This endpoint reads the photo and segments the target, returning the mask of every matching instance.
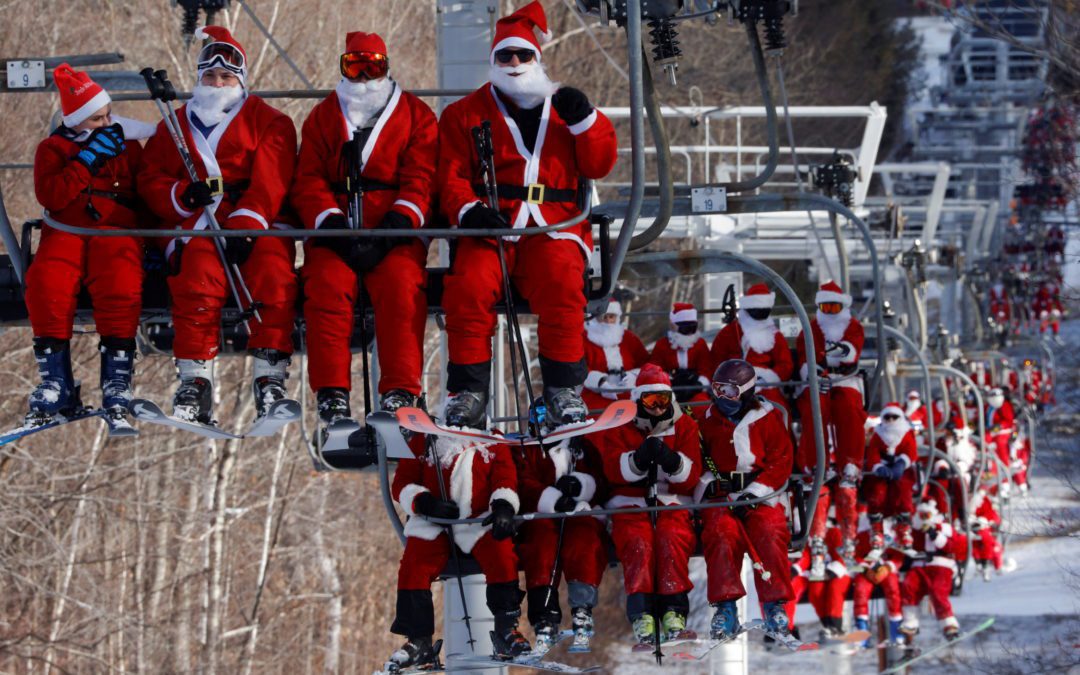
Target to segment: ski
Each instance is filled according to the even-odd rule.
[[[187,431],[215,440],[237,440],[243,437],[224,430],[212,424],[205,424],[180,420],[166,414],[161,408],[151,401],[144,399],[133,399],[128,406],[136,420],[170,427]]]
[[[138,431],[133,427],[128,417],[128,411],[118,407],[114,409],[102,410],[102,417],[108,428],[108,434],[110,438],[116,438],[133,437],[138,435]]]
[[[282,399],[272,403],[265,415],[256,419],[244,435],[246,437],[266,437],[274,435],[285,426],[300,419],[301,415],[301,407],[298,401],[291,399]]]
[[[92,417],[104,416],[106,411],[85,407],[68,416],[58,414],[53,416],[50,420],[41,424],[31,425],[24,425],[20,427],[3,433],[0,437],[0,445],[4,445],[43,431]]]
[[[813,651],[819,649],[819,644],[816,642],[804,642],[796,638],[789,633],[784,633],[768,630],[763,621],[761,624],[753,627],[759,629],[766,635],[772,638],[775,642],[775,644],[783,647],[793,652]]]
[[[475,668],[482,667],[504,667],[511,666],[547,672],[574,674],[598,672],[602,670],[602,666],[590,666],[582,668],[552,661],[546,661],[532,654],[528,654],[516,657],[501,658],[493,656],[488,657],[476,655],[452,654],[447,657],[448,662],[453,661],[449,666],[455,669],[461,664]]]
[[[763,620],[757,619],[741,625],[735,633],[722,639],[701,639],[686,641],[687,650],[675,652],[672,657],[679,660],[704,660],[715,649],[736,639],[746,632],[763,626]],[[699,650],[691,649],[698,646]],[[704,646],[704,651],[699,649]]]
[[[662,640],[661,644],[661,648],[669,648],[689,644],[701,642],[696,632],[691,630],[683,630],[678,638],[671,640]],[[632,653],[654,653],[656,648],[654,642],[646,643],[642,643],[638,642],[630,648]]]
[[[995,618],[991,617],[981,623],[971,630],[962,632],[954,639],[946,641],[928,649],[922,650],[915,656],[902,660],[897,664],[885,670],[881,671],[881,675],[900,672],[909,666],[922,660],[934,654],[948,649],[962,641],[986,630],[994,624]]]

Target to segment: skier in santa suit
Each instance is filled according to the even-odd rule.
[[[547,651],[557,639],[562,616],[559,604],[558,575],[551,586],[553,572],[566,577],[575,645],[588,648],[593,632],[593,609],[598,601],[598,587],[608,562],[605,526],[602,518],[582,516],[563,520],[560,545],[560,520],[538,519],[525,523],[518,538],[517,550],[525,572],[529,620],[535,632],[537,651]],[[522,511],[528,513],[566,513],[585,512],[604,502],[605,492],[602,461],[596,451],[579,437],[548,445],[526,445],[515,456]],[[546,412],[541,398],[536,400],[530,410],[530,424],[535,429],[545,427]]]
[[[648,352],[638,336],[632,332],[621,322],[622,308],[618,301],[611,299],[601,313],[585,323],[585,355],[588,372],[585,379],[582,396],[589,409],[602,409],[616,399],[629,397],[629,392],[619,390],[632,389],[638,370],[648,359]]]
[[[701,424],[702,448],[704,468],[695,496],[701,501],[733,501],[736,507],[701,509],[703,549],[708,573],[708,600],[715,610],[711,623],[711,635],[715,640],[734,634],[739,625],[736,603],[746,592],[741,580],[742,558],[748,554],[755,565],[755,583],[767,630],[772,633],[790,633],[785,604],[794,600],[787,553],[790,536],[786,514],[787,494],[774,495],[759,503],[743,503],[769,495],[783,488],[791,474],[793,448],[783,414],[768,401],[755,395],[756,371],[747,361],[735,359],[721,363],[713,376],[710,388],[712,403]]]
[[[991,567],[1000,574],[1003,566],[1003,549],[995,534],[1001,523],[1001,518],[994,504],[994,498],[989,495],[988,482],[981,476],[980,484],[969,505],[972,514],[971,529],[975,538],[972,544],[972,555],[985,580],[989,582]],[[993,483],[993,474],[989,474],[989,482]]]
[[[868,443],[865,460],[866,470],[872,474],[864,479],[863,492],[873,533],[871,545],[881,550],[885,545],[883,522],[885,517],[892,517],[898,544],[901,548],[910,548],[912,541],[910,525],[913,508],[912,497],[916,477],[917,445],[914,430],[905,417],[898,403],[888,403],[881,411],[880,419]]]
[[[870,630],[869,617],[869,603],[875,587],[880,587],[885,600],[890,640],[896,642],[901,639],[900,628],[902,617],[902,608],[899,577],[899,570],[904,560],[904,555],[894,549],[883,550],[874,540],[878,535],[867,516],[865,505],[860,504],[860,517],[855,556],[856,569],[853,573],[853,603],[854,625],[856,630]],[[886,536],[895,536],[889,523],[884,523]],[[868,647],[872,641],[868,639],[864,644]]]
[[[616,136],[611,122],[578,90],[551,82],[542,65],[541,36],[550,36],[542,5],[535,0],[497,22],[490,58],[489,83],[446,108],[441,117],[438,179],[441,207],[453,226],[463,228],[506,228],[512,231],[554,224],[575,217],[577,188],[581,179],[607,176],[616,161]],[[549,418],[556,424],[582,420],[588,411],[578,392],[586,377],[584,354],[584,272],[592,244],[591,225],[586,221],[556,233],[504,238],[506,264],[512,283],[538,317],[539,360]],[[504,294],[498,249],[491,239],[467,237],[459,239],[443,293],[449,353],[445,422],[458,426],[476,426],[483,418],[490,387],[491,340],[496,324],[494,306]],[[486,205],[471,129],[490,121],[499,201],[497,210]]]
[[[764,383],[776,383],[790,380],[794,370],[793,360],[786,340],[777,328],[774,320],[769,316],[775,303],[775,292],[770,292],[766,284],[754,284],[740,297],[737,321],[727,325],[716,335],[711,346],[711,358],[714,366],[728,359],[744,359],[754,366],[759,386],[759,393],[787,413],[789,409],[785,396],[779,386],[760,386]]]
[[[928,424],[928,413],[927,408],[923,403],[920,393],[916,390],[912,390],[908,392],[904,413],[914,430],[919,434],[923,434]],[[932,408],[933,422],[935,429],[940,426],[942,419],[942,413],[935,400],[935,404]]]
[[[1060,331],[1060,321],[1062,314],[1062,306],[1056,286],[1050,283],[1044,283],[1038,290],[1032,305],[1032,311],[1034,316],[1040,320],[1039,333],[1044,334],[1049,328],[1056,337]]]
[[[26,275],[25,300],[34,337],[33,350],[42,382],[30,394],[26,425],[46,424],[56,413],[70,412],[81,406],[71,364],[70,344],[79,291],[85,287],[91,297],[96,328],[100,336],[102,405],[114,423],[123,424],[131,389],[136,332],[140,315],[143,274],[141,241],[133,237],[89,237],[66,233],[43,224],[39,246]],[[85,74],[63,63],[52,72],[61,98],[62,124],[37,146],[34,164],[34,186],[37,199],[51,218],[68,225],[112,230],[137,227],[142,214],[136,194],[136,179],[143,148],[136,139],[147,137],[152,126],[113,116],[110,95]]]
[[[916,529],[914,547],[922,556],[914,562],[901,585],[903,609],[902,633],[911,636],[917,635],[919,628],[918,605],[924,597],[929,596],[935,616],[942,625],[945,637],[951,640],[959,635],[959,624],[955,616],[949,599],[956,570],[956,553],[959,547],[960,538],[941,513],[935,500],[927,499],[919,503],[913,522]]]
[[[796,340],[800,379],[806,380],[808,367],[814,367],[823,379],[821,392],[810,392],[806,386],[798,397],[797,403],[803,428],[799,441],[799,462],[806,474],[812,474],[816,463],[816,453],[812,423],[810,395],[819,395],[827,439],[832,438],[832,457],[826,471],[828,490],[822,491],[811,526],[811,546],[816,555],[811,570],[811,578],[819,578],[823,572],[825,521],[830,502],[835,501],[837,518],[844,540],[843,550],[849,557],[853,550],[857,523],[856,510],[856,489],[861,476],[865,446],[864,424],[867,418],[863,408],[863,382],[857,371],[864,340],[863,327],[850,313],[852,298],[833,281],[827,281],[820,286],[815,298],[817,312],[811,324],[815,353],[810,360],[805,350],[803,333]]]
[[[676,405],[669,376],[654,364],[646,364],[639,373],[631,398],[637,402],[637,412],[633,423],[589,435],[585,441],[595,445],[602,459],[609,497],[605,507],[609,509],[649,505],[650,477],[655,477],[656,503],[662,506],[688,502],[701,473],[698,425]],[[655,529],[648,513],[615,514],[610,517],[612,538],[617,556],[623,567],[627,602],[626,611],[639,644],[651,644],[658,629],[663,639],[674,639],[685,632],[692,583],[689,577],[688,562],[696,541],[689,511],[666,511],[657,513]],[[654,613],[661,615],[661,627],[656,627]]]
[[[363,229],[411,229],[423,226],[430,211],[437,154],[437,122],[431,109],[390,77],[388,51],[382,38],[375,33],[349,32],[340,61],[341,79],[332,93],[313,109],[303,125],[300,153],[290,200],[308,229],[348,229],[347,206],[350,197],[345,185],[354,152],[345,148],[357,133],[361,147]],[[422,353],[427,304],[425,291],[427,246],[418,238],[315,238],[308,241],[301,275],[304,281],[304,312],[308,330],[309,377],[324,422],[351,416],[349,403],[351,354],[350,347],[360,277],[374,307],[380,378],[378,386],[383,411],[414,405],[421,388]]]
[[[1007,332],[1011,326],[1011,307],[1007,292],[1003,283],[998,281],[991,286],[988,296],[989,300],[989,315],[993,320],[997,326],[1000,326],[1002,331]]]
[[[986,414],[985,423],[987,442],[1005,466],[1009,466],[1011,459],[1010,445],[1015,425],[1015,413],[1011,402],[1005,397],[1004,392],[1001,388],[993,388],[986,398]]]
[[[711,371],[711,358],[708,345],[700,335],[697,309],[691,303],[675,303],[669,316],[670,326],[665,339],[657,340],[649,357],[649,362],[657,365],[670,375],[674,387],[708,387]],[[681,389],[676,395],[679,402],[694,400],[707,401],[707,395],[703,392]]]
[[[460,550],[476,559],[486,579],[487,604],[494,616],[493,645],[498,655],[517,656],[530,652],[530,644],[517,629],[521,595],[518,582],[518,559],[514,549],[515,514],[519,512],[520,500],[517,490],[517,472],[510,448],[500,444],[479,444],[454,438],[414,435],[409,444],[416,458],[400,460],[392,485],[392,496],[408,517],[404,530],[406,542],[398,570],[396,615],[390,632],[407,637],[407,642],[391,656],[386,665],[391,672],[430,663],[435,659],[432,645],[435,623],[431,584],[439,577],[451,555],[451,541],[446,528],[427,519],[485,518],[481,524],[452,524],[453,539]],[[435,467],[432,451],[440,466]]]
[[[1032,406],[1040,405],[1042,401],[1042,373],[1036,366],[1032,359],[1025,359],[1019,378],[1025,402]]]
[[[146,146],[145,166],[139,177],[139,192],[168,228],[208,230],[211,212],[223,229],[261,230],[287,227],[277,219],[293,177],[297,149],[294,125],[288,117],[247,91],[245,50],[224,27],[208,26],[196,34],[209,41],[197,57],[197,83],[190,101],[176,112],[200,180],[193,182],[163,122]],[[173,400],[174,414],[182,420],[212,422],[212,362],[219,349],[221,310],[231,296],[214,239],[203,237],[180,237],[168,240],[165,250],[170,273],[168,280],[175,337],[173,345],[180,381]],[[286,397],[285,382],[291,355],[297,285],[294,269],[295,247],[292,239],[273,237],[249,238],[221,238],[229,266],[237,265],[262,318],[250,317],[247,347],[254,358],[253,383],[257,415],[264,415],[273,402]]]
[[[844,606],[848,591],[852,584],[852,578],[842,558],[840,548],[844,542],[840,531],[833,521],[826,533],[825,541],[828,553],[826,567],[826,576],[824,580],[808,582],[807,594],[822,627],[821,638],[825,640],[838,638],[844,634],[843,622]]]

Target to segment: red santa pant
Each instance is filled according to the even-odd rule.
[[[449,539],[445,533],[430,541],[414,537],[407,537],[405,548],[400,561],[398,575],[398,590],[428,590],[446,566],[451,554]],[[470,553],[477,561],[489,584],[517,582],[517,559],[512,539],[495,540],[488,530],[476,543]]]
[[[209,359],[215,356],[219,348],[221,311],[226,302],[233,302],[221,262],[212,239],[201,237],[189,240],[182,250],[180,274],[168,278],[175,332],[174,355],[181,359]],[[292,239],[264,237],[257,238],[251,255],[239,270],[258,308],[262,321],[252,318],[247,321],[251,332],[248,341],[248,349],[265,348],[291,354],[297,283],[294,270],[295,248]]]
[[[657,524],[654,530],[648,513],[616,514],[611,516],[612,536],[617,556],[623,567],[626,593],[657,593],[663,595],[671,595],[688,592],[692,587],[688,572],[688,562],[696,543],[689,513],[684,511],[657,512]]]
[[[544,358],[560,362],[578,362],[584,357],[584,284],[585,258],[579,245],[572,240],[552,238],[546,235],[536,235],[505,243],[506,263],[514,287],[528,301],[531,311],[537,315],[539,351]],[[488,240],[465,238],[458,244],[451,273],[445,278],[443,295],[450,362],[463,365],[487,362],[492,356],[491,340],[496,326],[496,316],[493,307],[503,296],[502,276],[496,244]]]
[[[907,574],[901,586],[902,601],[904,606],[910,606],[917,605],[925,596],[929,595],[936,619],[941,620],[953,616],[953,611],[949,597],[952,587],[953,574],[952,570],[946,567],[934,565],[912,568]]]
[[[1002,565],[1002,549],[993,532],[990,528],[984,528],[977,534],[972,546],[972,555],[975,560],[979,562],[990,562],[995,569],[1000,569]]]
[[[746,594],[741,578],[743,556],[752,548],[764,569],[771,578],[764,580],[760,571],[755,569],[755,584],[760,602],[788,601],[795,597],[790,578],[790,562],[787,555],[790,534],[784,509],[779,505],[760,505],[748,511],[744,520],[740,522],[727,508],[702,509],[701,513],[703,522],[702,541],[708,576],[707,598],[710,603],[739,599]]]
[[[989,434],[992,446],[995,450],[998,457],[1004,466],[1008,467],[1011,462],[1011,454],[1010,447],[1011,431]]]
[[[785,604],[785,610],[788,617],[790,627],[795,628],[795,617],[797,605],[803,594],[806,590],[809,582],[807,577],[799,574],[795,574],[793,568],[791,577],[792,595],[792,601]]]
[[[858,519],[857,510],[857,488],[841,487],[837,478],[822,488],[812,520],[810,532],[810,536],[824,539],[828,526],[828,511],[831,503],[835,503],[835,509],[836,519],[844,541],[851,541],[855,539],[857,532]]]
[[[141,241],[131,237],[82,237],[44,226],[37,252],[27,272],[25,299],[34,336],[68,340],[72,335],[72,327],[80,288],[85,285],[91,297],[97,332],[103,337],[134,338],[140,317],[143,274]]]
[[[1020,466],[1013,470],[1012,477],[1013,482],[1018,485],[1027,485],[1027,473],[1030,462],[1031,452],[1030,440],[1025,438],[1017,451],[1017,460],[1019,460]]]
[[[897,573],[891,573],[877,584],[882,590],[885,599],[888,616],[891,620],[899,620],[902,616],[901,596],[899,579]],[[854,617],[859,618],[867,618],[869,614],[869,601],[875,585],[864,573],[854,577]]]
[[[808,585],[808,598],[816,613],[820,619],[829,618],[843,618],[844,602],[851,583],[851,577],[846,575],[822,581],[811,581]]]
[[[842,473],[846,464],[853,464],[862,469],[865,452],[866,437],[864,428],[867,416],[863,408],[863,398],[861,390],[851,387],[834,385],[829,392],[829,417],[835,442],[835,457],[837,470]]]
[[[402,389],[415,395],[420,393],[424,334],[427,308],[426,293],[426,248],[419,240],[393,248],[375,268],[364,275],[363,282],[373,305],[380,372],[378,391],[384,393],[393,389]],[[309,380],[312,389],[335,388],[351,389],[351,356],[350,345],[354,324],[354,313],[357,297],[357,278],[355,272],[333,251],[324,247],[309,245],[305,247],[305,261],[301,273],[304,285],[304,314],[307,327],[307,349],[309,357]]]
[[[903,473],[899,480],[890,480],[876,476],[867,476],[863,483],[863,496],[867,504],[868,513],[879,514],[886,516],[895,516],[901,514],[911,514],[913,510],[913,490],[914,482],[911,469]]]
[[[801,432],[798,441],[796,461],[800,467],[815,467],[817,463],[817,451],[813,423],[812,412],[809,389],[808,388],[796,399],[796,405],[801,419]],[[818,397],[822,418],[822,424],[824,436],[826,458],[831,457],[832,439],[830,428],[830,412],[829,397],[819,393]]]
[[[560,573],[570,582],[581,582],[595,587],[599,585],[608,561],[603,522],[589,515],[565,520],[559,567]],[[521,543],[517,544],[526,579],[526,588],[530,590],[537,587],[549,585],[555,561],[555,555],[558,544],[558,520],[543,519],[526,523],[521,529]],[[560,582],[556,577],[555,586]]]

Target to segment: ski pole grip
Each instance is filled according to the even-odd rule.
[[[162,94],[160,85],[155,76],[154,70],[150,67],[146,67],[140,71],[140,74],[143,78],[152,99],[158,100],[162,98]]]
[[[162,93],[162,100],[166,102],[176,101],[177,97],[174,87],[168,78],[167,71],[162,69],[155,71],[154,76],[158,82]]]

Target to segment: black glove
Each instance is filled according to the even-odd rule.
[[[508,223],[501,215],[498,211],[482,204],[478,204],[467,210],[461,220],[460,226],[465,229],[493,229],[508,228]]]
[[[563,494],[555,503],[554,508],[556,512],[563,513],[571,512],[576,508],[577,500],[570,496]]]
[[[320,237],[313,240],[315,246],[331,249],[344,261],[348,264],[352,251],[354,240],[349,238],[341,237]],[[348,221],[345,215],[338,213],[327,215],[317,229],[326,230],[345,230],[349,229]]]
[[[649,467],[655,464],[663,452],[665,446],[662,440],[656,437],[648,437],[633,453],[632,459],[636,467],[641,471],[647,471]]]
[[[492,525],[492,535],[495,540],[502,540],[507,539],[513,536],[516,530],[516,524],[514,520],[515,511],[513,506],[508,501],[501,499],[497,499],[491,502],[491,512],[482,522],[483,526]]]
[[[582,482],[576,477],[568,474],[561,477],[555,484],[555,488],[561,491],[563,495],[575,498],[581,496],[583,487]]]
[[[460,515],[460,511],[458,505],[452,501],[441,500],[430,492],[421,492],[414,498],[412,507],[414,512],[420,515],[429,517],[445,519],[457,519]]]
[[[378,229],[402,229],[404,230],[413,229],[412,220],[405,215],[392,210],[387,212],[377,226]]]
[[[96,129],[92,132],[75,159],[84,165],[91,173],[95,174],[107,160],[119,156],[125,149],[123,128],[118,124],[107,126]]]
[[[205,182],[199,181],[189,183],[180,195],[179,199],[181,204],[189,211],[212,204],[213,202],[212,190]]]
[[[593,109],[586,96],[582,91],[571,87],[561,87],[552,96],[552,106],[567,125],[573,125],[582,121],[592,113]]]
[[[239,266],[244,264],[250,256],[255,245],[255,240],[251,237],[227,237],[225,240],[225,257],[228,263]]]
[[[742,503],[758,498],[750,492],[743,492],[736,500],[736,505],[730,508],[733,515],[743,520],[751,510],[756,508],[757,504],[746,504]]]
[[[352,249],[350,257],[350,265],[357,274],[361,275],[374,269],[385,257],[393,245],[384,238],[376,238],[366,237],[359,238],[352,243]]]
[[[675,474],[679,469],[682,463],[682,459],[678,452],[664,444],[663,449],[657,460],[660,467],[663,471],[669,475]]]

